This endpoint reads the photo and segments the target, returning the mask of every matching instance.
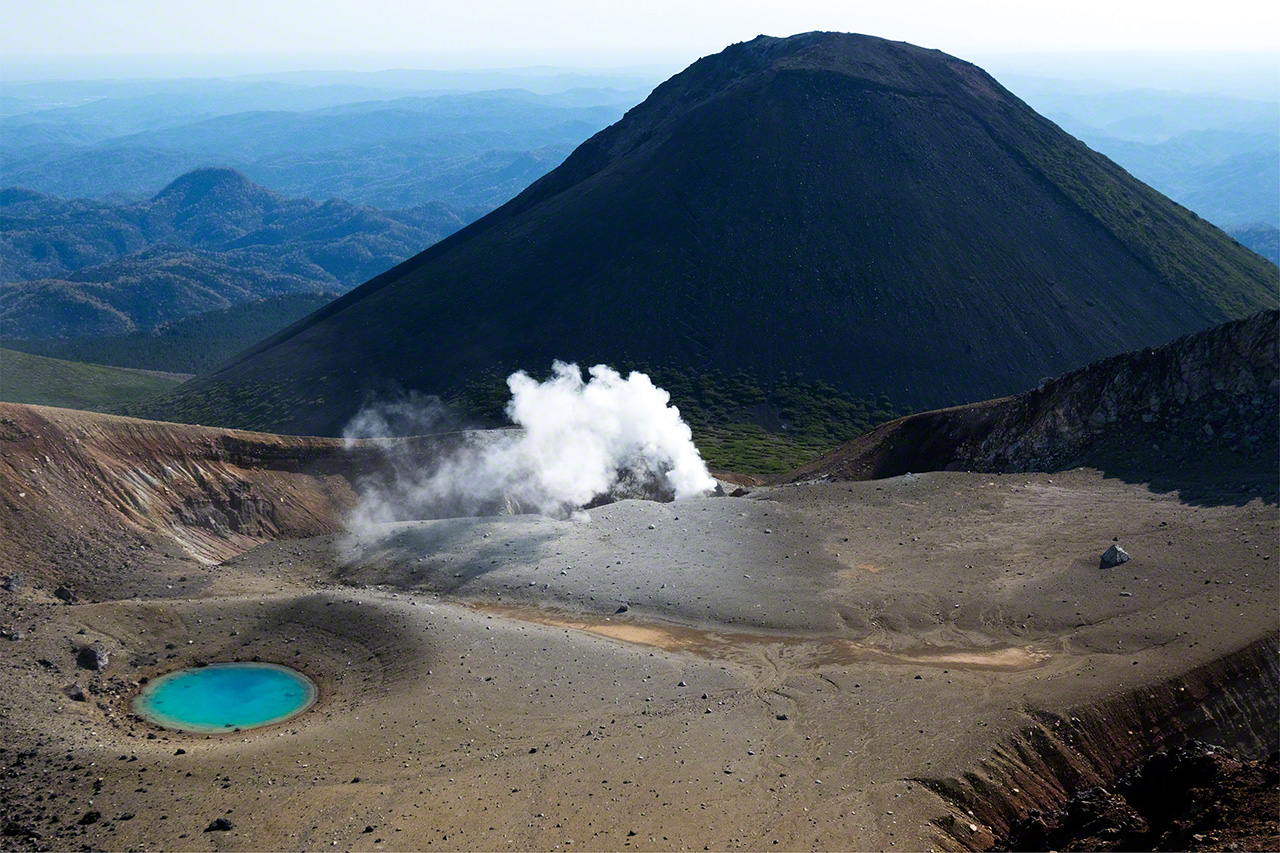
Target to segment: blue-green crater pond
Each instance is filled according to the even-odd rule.
[[[147,720],[165,728],[196,733],[214,733],[248,729],[282,721],[301,713],[315,702],[317,695],[316,685],[303,674],[285,667],[266,663],[218,663],[173,672],[149,681],[133,702],[134,711]]]

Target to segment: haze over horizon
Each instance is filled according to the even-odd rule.
[[[1237,0],[1216,4],[1210,13],[1201,4],[1140,2],[1117,4],[1093,0],[1073,6],[1070,16],[1036,5],[995,0],[961,7],[932,0],[906,8],[817,0],[786,4],[709,2],[690,4],[666,0],[603,14],[570,0],[530,5],[507,0],[490,0],[468,5],[371,0],[357,9],[339,0],[284,0],[275,3],[124,0],[109,7],[80,0],[57,0],[37,5],[9,4],[0,16],[0,80],[147,78],[271,75],[303,71],[380,71],[396,69],[624,69],[658,81],[699,57],[762,34],[781,36],[817,29],[864,33],[936,49],[977,62],[995,73],[1088,79],[1118,85],[1226,92],[1243,97],[1280,98],[1280,12]]]

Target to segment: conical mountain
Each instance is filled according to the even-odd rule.
[[[1104,356],[1158,343],[1276,304],[1277,269],[1042,118],[978,67],[940,52],[855,34],[809,33],[784,39],[760,37],[695,62],[511,202],[187,387],[164,411],[168,416],[295,432],[335,433],[370,393],[392,387],[447,394],[481,375],[517,369],[545,370],[553,359],[748,373],[764,384],[783,374],[828,382],[855,395],[887,394],[898,405],[934,406],[1010,393]]]

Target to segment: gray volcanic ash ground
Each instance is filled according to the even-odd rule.
[[[1032,809],[1055,810],[1074,792],[1113,780],[1156,749],[1200,736],[1254,758],[1276,748],[1277,522],[1273,471],[1219,460],[1177,471],[1179,490],[1119,479],[1092,468],[1021,474],[935,472],[859,482],[808,482],[752,488],[744,496],[615,501],[578,514],[364,520],[358,537],[343,526],[369,489],[404,473],[387,444],[449,458],[467,439],[371,444],[238,433],[4,404],[0,496],[6,509],[5,560],[23,575],[0,594],[5,739],[0,790],[7,847],[187,849],[987,849]],[[319,684],[320,702],[300,717],[263,729],[205,737],[153,728],[130,712],[141,681],[200,661],[261,660],[296,667]],[[77,650],[96,640],[111,656],[102,672],[77,667]],[[1214,830],[1196,850],[1270,837]],[[1133,559],[1105,570],[1098,558],[1119,543]]]

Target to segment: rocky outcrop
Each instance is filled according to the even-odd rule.
[[[1030,711],[1037,722],[975,764],[975,770],[953,778],[924,778],[917,780],[943,797],[955,811],[938,822],[945,847],[968,849],[989,846],[991,837],[966,831],[970,820],[989,828],[996,838],[1007,838],[1022,821],[1061,810],[1073,795],[1092,788],[1107,787],[1156,752],[1167,751],[1195,738],[1222,746],[1245,758],[1261,760],[1280,747],[1280,732],[1275,723],[1280,714],[1280,637],[1271,636],[1214,662],[1150,687],[1141,688],[1065,714]],[[1084,802],[1091,813],[1108,813],[1111,806],[1091,794]]]
[[[1193,740],[1174,749],[1157,753],[1118,779],[1112,788],[1092,787],[1073,796],[1061,809],[1049,814],[1034,810],[1013,825],[1008,839],[994,849],[1016,851],[1063,850],[1257,850],[1280,849],[1280,828],[1275,819],[1280,810],[1280,756],[1273,752],[1265,761],[1242,759],[1222,748]]]
[[[812,479],[871,479],[938,470],[971,470],[991,472],[1048,471],[1120,461],[1150,470],[1163,470],[1171,464],[1193,461],[1207,454],[1226,454],[1274,465],[1280,419],[1280,358],[1277,353],[1280,312],[1267,311],[1181,338],[1159,348],[1131,352],[1094,363],[1017,396],[909,416],[884,425],[786,476],[789,481]]]

